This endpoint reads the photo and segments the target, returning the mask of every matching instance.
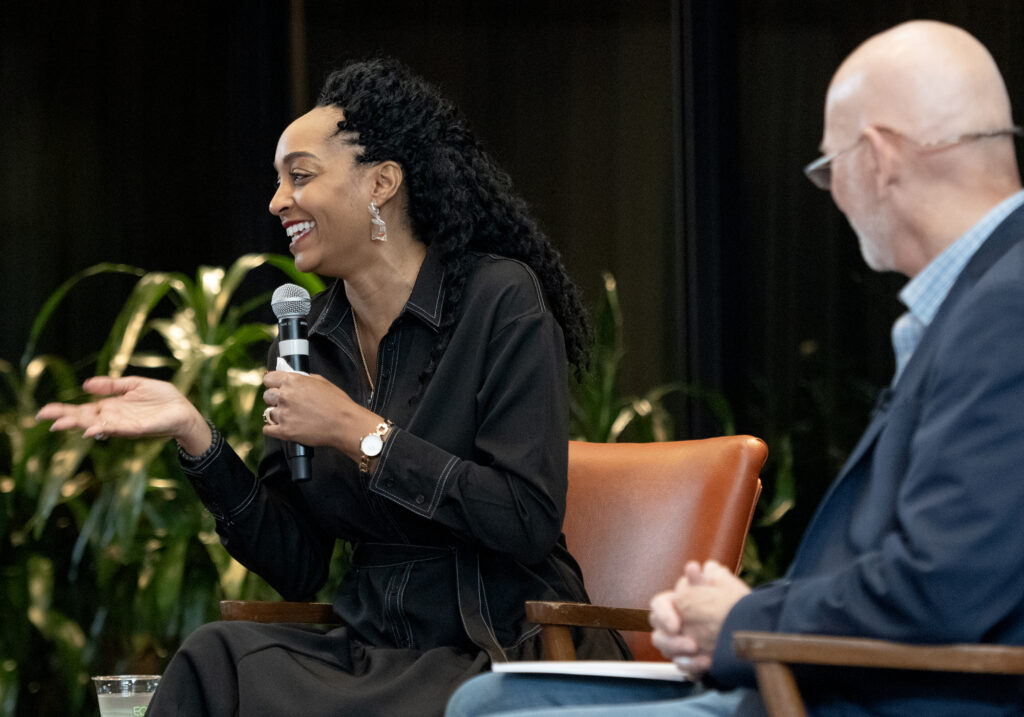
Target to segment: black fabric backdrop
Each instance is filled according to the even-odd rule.
[[[865,0],[855,3],[814,0],[638,0],[402,1],[269,0],[261,3],[134,3],[127,0],[17,1],[0,5],[0,240],[2,247],[0,358],[17,361],[34,314],[49,293],[74,272],[102,260],[191,273],[198,264],[226,264],[245,251],[287,251],[284,235],[266,209],[273,182],[271,162],[277,136],[291,117],[290,64],[295,50],[308,78],[308,102],[327,69],[349,58],[385,51],[406,61],[459,104],[545,225],[591,302],[597,299],[602,269],[618,277],[628,342],[622,391],[638,393],[662,381],[682,379],[723,389],[737,413],[739,430],[764,436],[775,449],[789,439],[795,448],[799,504],[784,527],[794,537],[864,424],[871,395],[891,374],[888,327],[900,309],[893,296],[901,280],[871,273],[861,262],[853,235],[829,198],[806,182],[799,168],[817,154],[824,92],[836,64],[866,36],[905,19],[928,17],[961,24],[987,44],[1004,72],[1018,114],[1024,106],[1024,4],[1018,0]],[[109,280],[61,310],[41,348],[80,358],[97,349],[129,283]],[[720,429],[700,407],[677,405],[681,437],[712,434]],[[289,45],[289,17],[305,7],[305,49]]]

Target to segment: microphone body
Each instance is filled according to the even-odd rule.
[[[278,319],[279,339],[278,347],[280,356],[293,370],[305,373],[309,372],[309,356],[307,315],[310,307],[309,293],[294,284],[284,284],[275,291],[272,300],[272,308]],[[309,480],[312,476],[312,466],[313,448],[294,442],[286,442],[285,449],[292,479],[296,482]]]
[[[308,350],[308,325],[305,317],[287,317],[278,320],[279,338],[279,354],[289,365],[293,370],[308,373],[309,369]]]

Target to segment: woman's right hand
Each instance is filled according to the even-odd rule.
[[[201,455],[212,442],[211,430],[196,408],[171,383],[136,376],[119,378],[99,376],[87,379],[82,386],[87,393],[106,398],[82,404],[49,403],[37,412],[37,420],[54,420],[51,430],[82,429],[84,437],[174,437],[189,454]]]

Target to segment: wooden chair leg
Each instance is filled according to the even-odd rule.
[[[542,634],[543,660],[575,660],[576,654],[569,627],[561,625],[543,625]]]
[[[806,717],[806,712],[792,672],[788,666],[779,662],[765,662],[755,662],[755,668],[759,690],[768,712],[771,717]]]

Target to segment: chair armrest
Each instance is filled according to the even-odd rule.
[[[911,645],[875,639],[742,631],[737,631],[733,637],[735,651],[740,657],[757,662],[765,661],[798,664],[808,664],[973,673],[1024,674],[1024,647],[972,644],[938,645]]]
[[[538,601],[525,601],[526,619],[532,623],[543,624],[606,628],[633,631],[651,631],[648,610],[642,609],[607,607],[583,603]]]
[[[773,717],[805,717],[806,712],[789,664],[804,664],[973,673],[1024,674],[1024,647],[993,645],[910,645],[874,639],[745,631],[737,631],[733,636],[733,645],[737,655],[754,663],[758,686],[769,715]]]
[[[238,601],[224,600],[219,603],[221,620],[243,620],[267,623],[298,623],[332,625],[340,625],[343,621],[334,613],[332,604],[326,603],[274,601]]]
[[[648,620],[648,611],[641,609],[617,608],[570,602],[525,601],[525,610],[528,621],[541,625],[542,654],[545,660],[575,660],[575,650],[569,626],[605,628],[632,631],[648,631],[652,629]]]

